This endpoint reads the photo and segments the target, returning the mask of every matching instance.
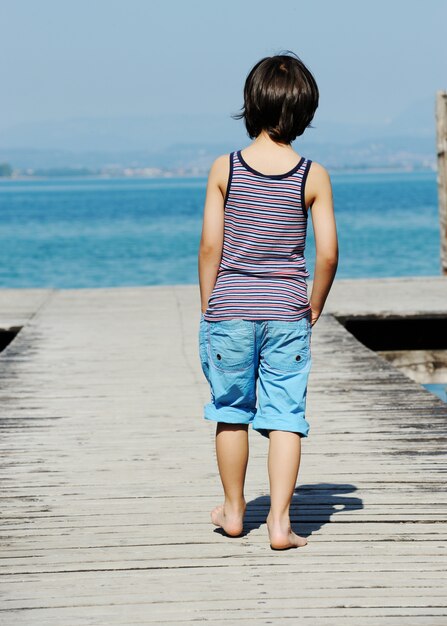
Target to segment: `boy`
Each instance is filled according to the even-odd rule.
[[[225,500],[211,512],[211,520],[231,537],[242,534],[245,509],[244,486],[248,455],[248,425],[269,439],[268,466],[271,504],[267,522],[271,549],[280,550],[304,546],[308,541],[291,530],[289,510],[299,470],[302,437],[308,436],[309,424],[305,418],[305,404],[311,360],[310,348],[312,329],[321,314],[335,275],[338,261],[338,247],[330,177],[323,166],[297,154],[289,144],[309,126],[318,105],[319,91],[312,74],[295,54],[285,54],[261,59],[250,72],[245,82],[243,112],[236,117],[243,117],[249,137],[255,139],[248,147],[217,158],[211,167],[208,179],[198,263],[202,315],[200,320],[199,349],[202,368],[211,389],[211,402],[205,406],[205,418],[216,422],[216,454]],[[316,245],[316,262],[311,298],[307,298],[307,272],[304,255],[309,208],[311,213]]]

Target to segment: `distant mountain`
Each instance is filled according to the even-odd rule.
[[[88,167],[97,168],[113,165],[125,167],[196,168],[205,173],[216,156],[247,145],[250,141],[242,122],[233,120],[230,116],[212,114],[170,115],[166,114],[141,117],[87,118],[21,124],[0,130],[0,162],[9,162],[16,168]],[[380,124],[353,124],[336,122],[326,119],[319,120],[318,110],[311,128],[294,142],[295,149],[304,155],[321,162],[328,167],[435,167],[435,127],[434,97],[411,103],[397,116]]]

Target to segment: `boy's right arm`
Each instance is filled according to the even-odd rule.
[[[333,202],[332,186],[327,170],[320,164],[312,161],[306,183],[306,199],[309,198],[316,250],[316,259],[310,303],[312,311],[311,324],[315,324],[321,314],[335,275],[338,263],[338,243]]]

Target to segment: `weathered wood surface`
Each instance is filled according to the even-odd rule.
[[[1,592],[0,623],[6,626],[173,624],[180,626],[202,620],[218,624],[310,624],[318,626],[445,626],[447,621],[446,570],[447,494],[445,490],[447,406],[359,343],[330,315],[324,316],[314,329],[308,417],[312,428],[304,446],[292,516],[297,532],[309,537],[306,547],[282,553],[269,550],[265,518],[268,508],[266,458],[267,440],[250,431],[251,456],[247,479],[248,507],[245,536],[235,539],[224,538],[209,522],[209,510],[222,499],[214,455],[214,426],[202,419],[202,406],[210,397],[197,354],[199,311],[198,286],[190,286],[54,291],[0,357],[1,493]],[[351,292],[363,283],[351,281]],[[0,311],[4,305],[4,294],[0,293]]]
[[[400,317],[445,317],[447,313],[447,281],[443,276],[431,277],[375,278],[356,280],[336,280],[327,300],[325,311],[341,317],[381,317],[385,318]]]
[[[436,123],[437,145],[437,178],[439,203],[440,235],[441,269],[443,274],[447,275],[447,91],[438,91],[436,95]]]
[[[392,364],[413,380],[423,384],[432,384],[434,383],[443,384],[447,387],[447,350],[393,350],[389,351],[379,351],[378,354],[383,357]]]
[[[19,328],[28,322],[52,295],[54,290],[48,289],[0,289],[0,330],[9,330]]]

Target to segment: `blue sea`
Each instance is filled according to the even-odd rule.
[[[197,257],[206,187],[205,178],[119,179],[87,179],[9,180],[0,181],[0,287],[48,287],[71,288],[141,285],[190,284],[198,282]],[[440,275],[439,235],[436,172],[390,173],[335,173],[331,174],[340,244],[339,278]],[[310,219],[306,257],[311,275],[314,262],[314,246]]]

